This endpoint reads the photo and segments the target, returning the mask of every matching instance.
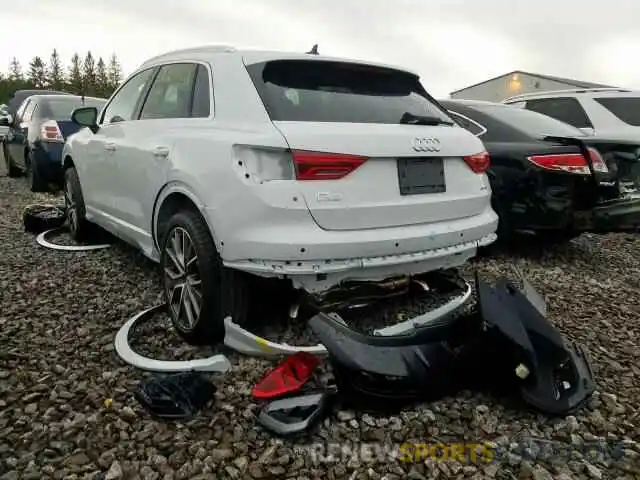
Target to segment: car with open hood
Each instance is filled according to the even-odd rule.
[[[515,232],[533,232],[542,238],[555,241],[572,238],[583,232],[606,232],[637,229],[640,225],[640,142],[587,134],[575,127],[543,114],[499,103],[465,100],[441,100],[440,102],[458,123],[481,139],[491,156],[491,166],[488,171],[493,193],[493,205],[500,217],[499,236],[509,237]]]
[[[91,224],[99,225],[161,263],[167,304],[177,331],[190,343],[212,342],[223,337],[225,316],[240,324],[246,316],[254,276],[284,278],[296,288],[312,294],[322,293],[346,280],[381,279],[458,266],[476,254],[477,248],[496,240],[497,217],[490,204],[490,186],[485,173],[489,159],[480,140],[457,125],[426,91],[415,73],[391,66],[312,54],[241,50],[224,46],[204,46],[167,53],[148,60],[122,83],[100,114],[94,107],[74,111],[75,122],[86,127],[68,141],[64,151],[66,201],[72,235],[80,239]]]

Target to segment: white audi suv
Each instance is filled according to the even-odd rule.
[[[497,217],[490,205],[490,187],[485,172],[490,162],[481,140],[456,124],[423,87],[415,73],[389,66],[311,54],[240,50],[223,46],[208,46],[171,52],[148,60],[123,83],[100,112],[90,107],[76,110],[72,118],[84,128],[70,138],[64,147],[65,193],[70,231],[77,240],[95,223],[161,263],[166,298],[175,328],[190,344],[219,341],[224,335],[224,317],[231,314],[235,323],[246,317],[249,274],[287,279],[310,294],[321,293],[346,280],[374,280],[459,266],[496,238]]]

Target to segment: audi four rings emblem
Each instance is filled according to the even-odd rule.
[[[440,152],[440,142],[438,138],[416,137],[413,142],[413,150],[419,152]]]

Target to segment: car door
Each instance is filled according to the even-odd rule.
[[[130,77],[112,96],[102,111],[98,122],[99,128],[95,134],[88,135],[86,140],[81,147],[83,151],[81,161],[77,163],[87,210],[90,215],[96,217],[96,221],[117,234],[122,228],[122,219],[116,215],[117,194],[118,190],[117,184],[123,180],[119,175],[126,176],[126,172],[115,171],[113,158],[126,135],[131,125],[136,123],[141,102],[149,87],[156,69],[150,68],[139,72]]]
[[[113,170],[118,175],[115,215],[126,222],[134,235],[140,235],[140,241],[150,242],[154,203],[161,188],[166,184],[170,165],[172,148],[176,137],[198,118],[208,117],[210,112],[209,84],[209,69],[199,63],[173,63],[161,66],[142,105],[138,122],[131,122],[113,157]]]
[[[36,100],[27,99],[17,112],[13,123],[7,136],[7,141],[9,152],[15,165],[22,169],[25,169],[25,152],[30,120],[36,107]]]

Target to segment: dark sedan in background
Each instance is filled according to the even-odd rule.
[[[32,95],[23,102],[10,122],[9,129],[2,143],[3,154],[9,176],[15,177],[27,174],[32,191],[46,191],[52,183],[58,187],[62,184],[61,154],[66,138],[80,129],[78,125],[70,120],[73,110],[85,106],[101,109],[108,100],[99,98],[67,95]]]
[[[578,129],[548,116],[506,105],[487,102],[460,100],[441,100],[441,105],[446,108],[457,123],[479,137],[484,143],[491,157],[491,166],[487,173],[493,190],[492,204],[499,217],[499,238],[510,239],[517,232],[535,233],[542,239],[553,241],[567,240],[584,232],[607,232],[640,228],[640,145],[635,143],[588,136]]]

